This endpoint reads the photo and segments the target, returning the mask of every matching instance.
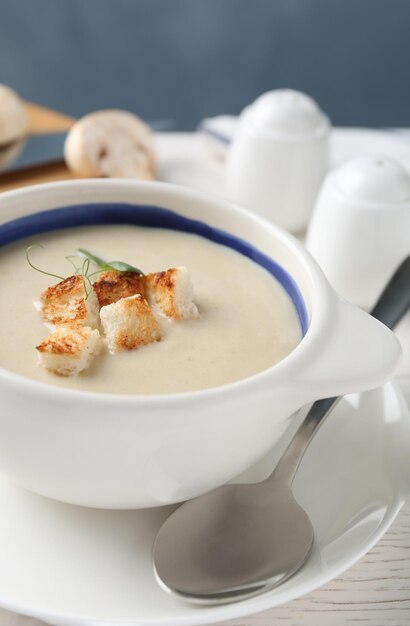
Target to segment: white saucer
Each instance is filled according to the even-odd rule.
[[[273,607],[298,597],[324,584],[348,568],[375,544],[393,521],[410,489],[410,417],[403,397],[397,385],[390,383],[374,391],[345,397],[324,425],[307,452],[294,483],[295,495],[311,517],[315,531],[316,541],[310,558],[300,572],[278,589],[246,601],[220,607],[194,607],[175,599],[161,590],[155,581],[151,566],[151,545],[157,530],[171,509],[120,512],[86,509],[51,501],[14,486],[4,479],[0,479],[0,606],[53,624],[91,626],[179,626],[212,623],[243,616]],[[247,476],[253,480],[265,477],[275,460],[270,456]]]

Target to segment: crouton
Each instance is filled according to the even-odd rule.
[[[94,282],[93,287],[98,299],[100,308],[116,302],[120,299],[139,294],[145,297],[144,276],[131,272],[120,272],[112,270],[101,273],[96,281]]]
[[[174,319],[191,319],[196,318],[200,315],[197,308],[193,301],[193,283],[186,267],[179,267],[156,273],[151,273],[146,276],[146,287],[148,299],[151,304],[156,306],[166,317]]]
[[[74,376],[88,368],[94,358],[100,351],[102,344],[99,331],[86,326],[76,325],[61,325],[55,331],[50,334],[36,347],[39,357],[39,361],[47,370],[61,376]]]
[[[101,308],[100,317],[107,341],[109,350],[112,354],[121,350],[132,350],[137,348],[142,345],[151,343],[155,341],[159,341],[161,337],[158,323],[153,314],[147,302],[140,294],[121,299],[116,302]]]
[[[88,296],[85,292],[83,278],[78,275],[73,275],[50,287],[41,293],[41,310],[43,321],[54,326],[62,324],[80,324],[85,326],[98,327],[98,314],[99,308],[97,296],[90,285]]]

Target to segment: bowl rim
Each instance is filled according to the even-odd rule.
[[[264,218],[236,204],[215,195],[174,184],[161,182],[111,179],[100,179],[96,178],[53,182],[27,186],[23,188],[7,191],[0,194],[0,217],[5,202],[43,195],[46,201],[54,192],[59,193],[87,190],[92,191],[106,188],[112,191],[132,192],[145,191],[157,194],[159,199],[170,195],[174,198],[183,198],[198,202],[209,203],[229,214],[240,215],[251,221],[277,239],[287,247],[302,266],[309,280],[313,297],[306,334],[294,349],[277,363],[251,376],[221,385],[199,390],[162,394],[126,394],[106,393],[74,389],[69,389],[38,381],[14,372],[0,366],[0,381],[5,381],[8,387],[13,386],[39,397],[53,398],[57,400],[80,400],[84,403],[94,405],[98,402],[108,405],[135,405],[157,407],[184,404],[204,400],[212,400],[240,393],[248,393],[264,387],[266,382],[274,376],[279,378],[289,372],[291,367],[302,357],[307,360],[315,349],[316,340],[328,325],[326,312],[331,304],[332,290],[318,264],[300,242],[288,232]],[[80,197],[69,203],[74,204],[80,203]],[[28,214],[42,213],[41,209]],[[56,200],[56,208],[61,208]]]

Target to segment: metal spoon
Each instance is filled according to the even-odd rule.
[[[301,460],[313,436],[326,418],[339,398],[318,400],[313,404],[272,474],[264,482],[247,485],[227,485],[187,502],[177,509],[165,522],[158,533],[153,548],[154,571],[161,586],[168,591],[192,602],[203,604],[220,604],[253,596],[279,585],[297,571],[306,560],[314,540],[314,531],[309,518],[293,497],[291,486]],[[391,328],[395,326],[410,307],[410,255],[396,271],[370,314]]]

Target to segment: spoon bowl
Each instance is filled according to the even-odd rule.
[[[167,590],[201,604],[229,602],[239,597],[243,599],[262,592],[283,582],[301,566],[309,554],[314,538],[313,528],[308,516],[295,500],[290,487],[273,477],[256,485],[230,485],[222,487],[212,492],[212,504],[207,494],[188,502],[173,513],[159,531],[153,549],[156,576],[161,585]],[[289,535],[294,539],[287,549],[283,551],[283,539]],[[190,525],[185,524],[189,516]]]

